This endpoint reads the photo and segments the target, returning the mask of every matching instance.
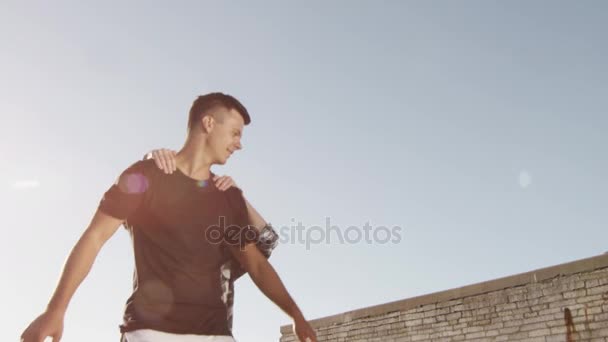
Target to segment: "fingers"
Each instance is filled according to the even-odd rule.
[[[304,334],[304,337],[300,340],[303,342],[318,342],[318,341],[314,333],[306,333],[308,334]]]
[[[20,342],[44,342],[48,339],[46,338],[51,336],[52,342],[60,342],[63,334],[59,333],[54,335],[41,333],[33,334],[24,333],[20,338]]]
[[[44,342],[44,341],[46,337],[40,336],[22,335],[20,339],[20,342]]]
[[[225,176],[215,176],[213,179],[216,187],[220,190],[223,191],[222,185],[225,178]]]
[[[175,170],[177,169],[176,162],[176,155],[177,153],[175,151],[169,150],[170,162],[171,172],[177,171]]]
[[[160,169],[164,171],[161,158],[160,159],[159,151],[157,150],[155,150],[150,153],[151,157],[154,161],[155,165]]]
[[[31,337],[28,329],[27,329],[21,334],[20,338],[20,342],[28,342],[32,341],[32,337]]]
[[[307,323],[300,335],[298,335],[298,339],[299,338],[301,342],[318,342],[315,331],[311,326]]]
[[[154,159],[156,166],[162,170],[167,174],[170,174],[176,170],[176,164],[175,160],[176,152],[168,149],[161,149],[152,151],[152,158]]]
[[[163,164],[163,171],[168,174],[173,172],[171,171],[173,171],[171,166],[170,165],[169,157],[166,149],[163,149],[159,152],[161,152],[162,166]]]
[[[313,329],[310,327],[308,332],[307,333],[308,336],[306,337],[305,341],[310,342],[318,342],[316,335]]]
[[[216,186],[220,191],[224,191],[228,189],[233,186],[237,186],[236,185],[233,179],[229,176],[217,176],[212,179],[215,181]]]

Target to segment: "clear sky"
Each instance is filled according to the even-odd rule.
[[[72,1],[3,1],[0,7],[0,133],[2,233],[0,253],[2,316],[1,341],[16,341],[21,331],[44,309],[70,250],[88,224],[101,197],[122,170],[155,147],[180,148],[184,140],[188,109],[195,96],[212,91],[225,91],[240,98],[252,114],[252,124],[245,129],[242,149],[226,165],[212,170],[233,176],[255,208],[281,232],[283,241],[270,260],[309,319],[457,287],[608,252],[608,177],[608,66],[608,3],[604,1],[264,1],[92,2]],[[67,313],[64,341],[116,341],[124,304],[130,293],[133,265],[129,236],[123,228],[103,248],[92,271],[75,296]],[[237,281],[234,335],[241,341],[276,341],[289,318],[258,291],[248,276]],[[372,242],[315,242],[328,218],[342,232],[369,224],[381,237]],[[311,233],[307,242],[290,241],[289,227],[300,222]],[[387,235],[381,226],[402,228],[392,242],[380,243]]]

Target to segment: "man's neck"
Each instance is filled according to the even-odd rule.
[[[175,159],[177,168],[183,173],[189,177],[199,180],[204,180],[209,179],[211,174],[210,169],[212,164],[208,154],[201,152],[201,148],[204,152],[204,148],[199,147],[200,143],[195,144],[187,142],[181,150],[177,154]]]

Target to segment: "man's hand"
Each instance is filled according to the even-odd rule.
[[[63,332],[63,328],[64,314],[61,312],[46,311],[35,319],[26,329],[21,336],[21,342],[44,342],[47,337],[51,337],[53,342],[60,342]]]
[[[123,221],[110,216],[98,210],[95,214],[90,224],[72,250],[66,262],[59,282],[45,312],[35,319],[22,334],[20,342],[44,342],[47,337],[52,337],[54,342],[59,342],[63,332],[63,321],[69,302],[76,290],[90,270],[99,251],[105,243],[116,231]]]
[[[316,342],[318,341],[314,330],[308,322],[303,318],[305,317],[295,318],[293,324],[293,328],[294,334],[298,337],[299,341],[304,342]]]
[[[171,174],[177,169],[175,157],[177,152],[172,150],[163,148],[154,150],[146,154],[146,159],[153,159],[157,167],[163,171],[167,174]],[[223,192],[231,187],[238,187],[233,179],[229,176],[214,176],[213,179],[217,188]]]
[[[163,149],[157,149],[150,152],[146,154],[145,159],[153,159],[157,167],[159,168],[167,174],[173,173],[177,168],[175,159],[176,155],[176,151],[171,150],[162,148]]]
[[[214,176],[213,179],[217,188],[222,191],[225,191],[231,187],[239,188],[231,177],[226,175],[227,176]]]

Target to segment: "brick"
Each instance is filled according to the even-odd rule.
[[[484,335],[486,334],[482,331],[478,331],[480,332],[475,332],[468,334],[465,335],[465,337],[467,340],[470,339],[478,338],[486,336]]]
[[[592,287],[587,289],[587,293],[589,296],[593,296],[594,295],[608,293],[608,285],[601,285],[603,286]]]
[[[551,330],[547,328],[543,328],[545,329],[541,329],[530,331],[529,336],[531,337],[546,336],[551,334]]]
[[[565,308],[570,310],[576,331],[573,335],[574,341],[608,342],[608,267],[597,271],[558,276],[548,280],[461,298],[454,298],[447,301],[420,305],[411,309],[352,319],[348,318],[342,323],[335,319],[331,325],[317,328],[318,341],[329,342],[412,342],[419,341],[446,342],[450,341],[487,342],[511,341],[518,342],[564,342],[567,329],[565,325]],[[287,333],[280,337],[280,342],[296,342],[294,335]]]
[[[563,295],[565,299],[582,297],[586,295],[587,291],[587,290],[583,288],[583,289],[574,290],[572,291],[564,292]]]

